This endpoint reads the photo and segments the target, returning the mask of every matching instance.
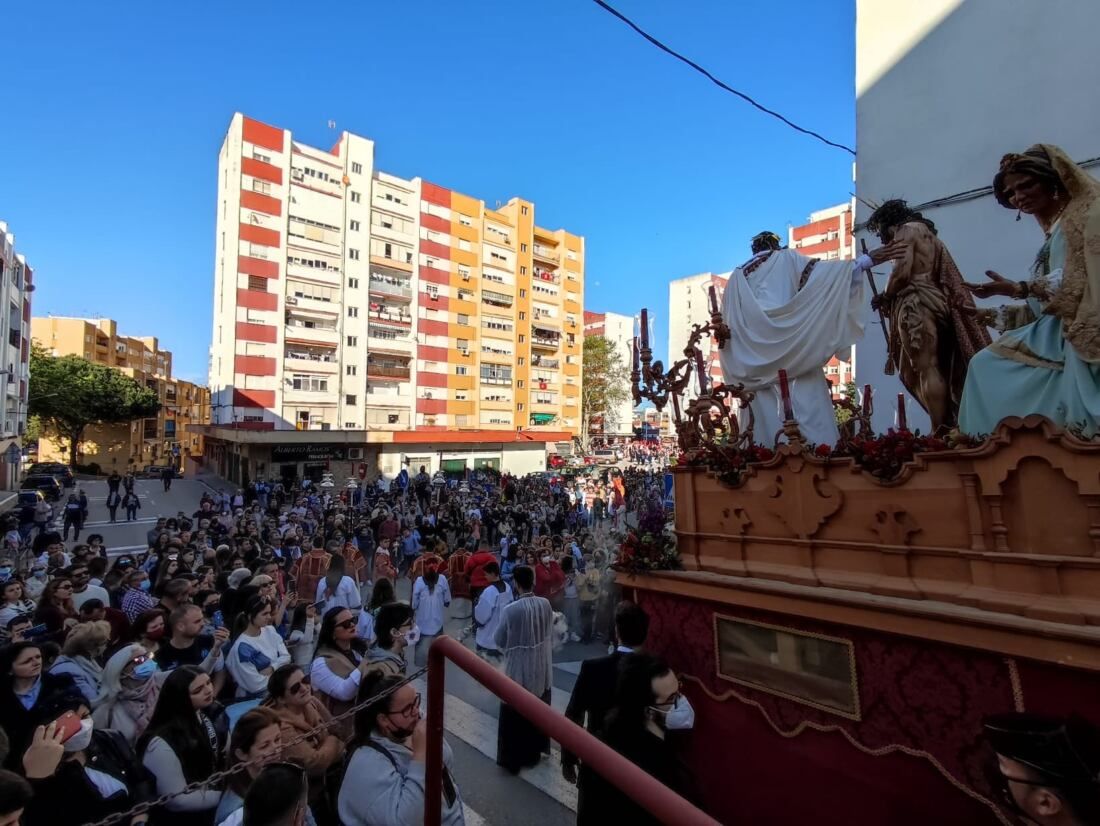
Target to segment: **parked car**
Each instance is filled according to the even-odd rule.
[[[47,501],[59,501],[62,494],[62,483],[52,475],[44,473],[28,474],[20,485],[20,490],[39,490]]]
[[[27,507],[34,508],[40,500],[46,499],[41,490],[34,488],[35,489],[19,490],[17,498],[17,507],[22,508]]]
[[[46,474],[54,476],[66,488],[70,488],[74,486],[75,480],[72,470],[68,465],[58,462],[38,462],[31,465],[27,470],[28,474]]]
[[[556,470],[562,468],[566,465],[566,461],[560,454],[552,453],[547,456],[547,468],[551,470]]]
[[[175,478],[183,478],[183,473],[177,468],[169,466],[157,465],[149,465],[136,475],[142,478],[153,479],[160,479],[164,470],[171,469]]]
[[[592,457],[595,464],[612,465],[618,461],[618,457],[613,449],[598,449],[593,452]]]

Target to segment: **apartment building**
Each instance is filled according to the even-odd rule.
[[[4,462],[4,454],[12,443],[21,447],[27,419],[31,313],[31,294],[34,290],[32,269],[26,262],[24,255],[16,251],[14,234],[10,232],[6,222],[0,221],[0,396],[3,412],[2,432],[0,436],[0,462]],[[0,476],[0,489],[11,489],[17,486],[19,463],[4,464]]]
[[[584,336],[603,336],[613,343],[615,351],[619,353],[622,365],[629,371],[632,363],[632,346],[634,335],[635,321],[634,317],[613,313],[598,313],[585,310],[584,315]],[[606,439],[633,438],[633,427],[634,405],[632,398],[628,396],[625,400],[606,412],[601,416],[594,416],[589,428],[589,435]]]
[[[214,323],[209,373],[215,423],[241,429],[405,431],[482,430],[573,430],[579,428],[584,240],[564,231],[536,227],[534,203],[517,198],[495,206],[418,178],[404,179],[376,169],[373,141],[344,131],[329,151],[296,142],[290,131],[235,114],[220,152]]]
[[[150,464],[182,466],[188,456],[202,457],[204,448],[201,432],[191,429],[210,423],[210,396],[207,388],[172,376],[172,353],[160,348],[157,337],[133,337],[120,334],[114,320],[48,316],[32,318],[31,337],[54,356],[76,355],[88,361],[116,369],[156,392],[161,405],[157,416],[122,424],[94,426],[87,429],[84,440],[78,448],[78,461],[82,464],[98,464],[105,473],[116,469],[122,474],[129,468],[140,468]],[[68,444],[44,436],[39,443],[39,460],[69,462]]]
[[[672,280],[669,285],[668,318],[669,335],[667,368],[685,357],[684,352],[694,325],[705,325],[711,321],[709,306],[709,287],[714,286],[720,307],[729,272],[717,274],[707,272]],[[712,384],[723,381],[718,349],[713,339],[704,339],[702,343],[705,360]],[[698,392],[697,383],[685,394],[688,399],[694,397]]]
[[[853,200],[811,213],[807,224],[788,228],[789,246],[804,255],[823,260],[852,259],[856,257],[855,242],[853,233],[855,210],[855,204]],[[831,387],[833,398],[839,400],[845,386],[854,381],[855,349],[853,346],[850,358],[846,360],[833,357],[825,367],[826,375]]]

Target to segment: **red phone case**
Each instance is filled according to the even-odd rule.
[[[58,731],[62,732],[61,742],[64,743],[81,730],[81,721],[74,711],[68,711],[55,721],[56,725]]]

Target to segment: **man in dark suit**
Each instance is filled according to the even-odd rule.
[[[584,725],[591,734],[598,735],[602,728],[605,716],[614,703],[621,659],[643,645],[648,634],[649,618],[645,611],[633,602],[623,600],[616,608],[615,617],[616,649],[606,656],[594,658],[583,661],[565,713],[568,718],[579,725]],[[562,775],[569,783],[577,783],[577,757],[563,749],[562,754]]]

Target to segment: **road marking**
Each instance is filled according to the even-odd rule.
[[[148,550],[148,545],[143,544],[141,545],[122,546],[108,549],[108,557],[117,556],[133,551],[143,551]]]
[[[463,815],[466,826],[484,826],[488,822],[473,810],[463,800]]]
[[[84,523],[83,528],[94,527],[101,527],[114,525],[118,526],[130,524],[130,525],[155,523],[158,517],[148,517],[146,518],[140,518],[127,522],[124,518],[113,522],[108,520],[100,521],[90,521]]]

